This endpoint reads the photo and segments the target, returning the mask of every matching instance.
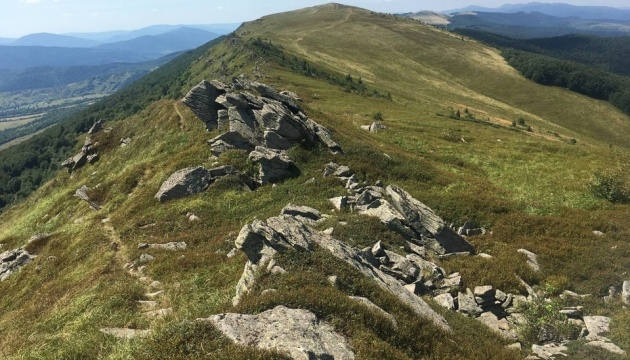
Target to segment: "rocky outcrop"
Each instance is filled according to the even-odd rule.
[[[440,254],[462,252],[474,252],[473,246],[455,232],[431,209],[419,201],[413,198],[410,194],[398,187],[394,186],[387,186],[386,192],[392,204],[405,218],[410,227],[426,242],[435,250]]]
[[[289,92],[279,92],[270,86],[256,82],[250,82],[240,77],[232,86],[215,81],[204,81],[191,90],[183,100],[206,125],[211,130],[228,128],[228,131],[209,140],[212,155],[217,156],[229,150],[243,150],[251,154],[249,159],[262,165],[258,183],[263,184],[279,181],[296,174],[293,164],[284,151],[297,144],[310,144],[321,143],[333,153],[342,153],[341,147],[333,140],[331,132],[303,114],[297,96]],[[261,96],[256,96],[247,91],[257,91]]]
[[[209,82],[205,80],[191,89],[182,101],[188,106],[199,119],[205,123],[208,130],[214,130],[218,128],[218,111],[224,108],[215,101],[218,97],[226,92],[225,85],[217,81],[213,81]]]
[[[622,287],[622,302],[626,304],[630,304],[630,281],[624,281]]]
[[[174,173],[163,183],[155,196],[159,201],[163,201],[185,197],[200,193],[206,190],[216,179],[232,174],[238,173],[232,166],[225,166],[209,169],[200,166],[198,167],[185,168]]]
[[[251,346],[267,350],[273,350],[288,354],[291,358],[307,360],[318,359],[328,359],[353,360],[355,356],[344,337],[336,333],[331,325],[319,320],[311,311],[300,309],[292,309],[282,306],[278,306],[271,310],[268,310],[256,315],[231,313],[215,315],[207,319],[198,319],[198,321],[208,321],[215,325],[222,333],[236,343],[246,346]]]
[[[10,250],[3,252],[0,256],[0,281],[4,281],[10,276],[15,273],[21,268],[37,257],[30,254],[22,248],[17,248],[19,249]]]
[[[96,149],[96,145],[89,136],[87,136],[83,145],[81,151],[72,157],[67,159],[62,163],[62,167],[65,167],[68,171],[70,173],[82,167],[88,163],[92,164],[100,158]]]
[[[241,297],[251,288],[256,273],[265,269],[270,272],[274,265],[274,255],[278,252],[282,252],[289,248],[305,251],[312,251],[314,246],[318,245],[327,250],[336,257],[352,266],[384,290],[390,292],[419,315],[428,319],[444,330],[450,329],[446,321],[425,303],[422,299],[406,289],[393,274],[389,274],[381,269],[368,254],[353,249],[344,243],[335,239],[329,234],[315,230],[308,226],[301,216],[282,215],[277,217],[268,218],[265,222],[257,220],[243,227],[240,232],[235,242],[235,246],[246,254],[248,259],[243,275],[237,286],[237,293],[232,303],[238,304]],[[415,272],[409,268],[413,266],[410,262],[404,271]]]

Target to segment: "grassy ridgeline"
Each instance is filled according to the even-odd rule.
[[[523,355],[504,349],[505,342],[475,320],[444,312],[455,333],[443,334],[346,266],[320,251],[310,254],[290,251],[277,259],[290,273],[279,277],[264,275],[236,310],[230,303],[246,256],[225,257],[243,224],[276,215],[288,203],[311,206],[332,215],[321,227],[335,226],[334,236],[358,248],[381,240],[395,250],[401,242],[378,221],[349,212],[330,212],[328,198],[346,193],[340,182],[320,176],[325,163],[333,161],[349,165],[361,180],[400,185],[448,221],[460,224],[469,218],[493,230],[493,234],[470,239],[478,250],[494,255],[493,259],[454,259],[441,264],[449,271],[460,271],[467,286],[492,284],[507,291],[523,291],[513,273],[531,282],[595,294],[593,301],[585,304],[587,312],[613,315],[612,337],[629,351],[624,311],[602,305],[596,297],[623,279],[623,269],[628,269],[628,205],[614,205],[593,195],[588,189],[595,172],[629,165],[623,136],[611,136],[627,129],[627,118],[608,104],[565,91],[533,84],[504,63],[494,50],[406,20],[333,4],[265,18],[242,27],[236,36],[190,54],[179,73],[143,79],[146,88],[166,93],[127,93],[116,98],[121,120],[109,123],[115,130],[93,136],[99,145],[102,160],[71,175],[61,172],[27,199],[0,215],[0,241],[6,249],[22,245],[33,233],[53,233],[49,242],[30,249],[39,256],[35,263],[1,284],[0,355],[9,358],[227,358],[236,359],[273,358],[273,354],[236,347],[212,328],[192,321],[225,311],[256,313],[279,304],[310,309],[349,338],[359,358],[511,359]],[[212,165],[206,140],[213,137],[177,98],[204,78],[228,81],[234,76],[256,72],[264,82],[299,93],[307,114],[332,131],[347,155],[331,155],[324,149],[292,148],[289,154],[303,174],[299,177],[247,193],[223,184],[194,197],[161,203],[153,198],[161,183],[173,172],[187,166]],[[187,241],[188,251],[175,254],[152,252],[156,259],[146,270],[147,275],[162,282],[166,295],[165,305],[174,308],[172,317],[152,322],[140,314],[136,300],[142,299],[143,288],[121,268],[126,262],[140,257],[139,242]],[[390,98],[373,96],[298,70],[257,52],[257,38],[281,50],[284,55],[343,79],[348,74]],[[98,332],[104,326],[156,329],[151,338],[118,342]],[[393,328],[387,320],[349,302],[347,295],[366,296],[396,317],[399,328]],[[92,189],[90,194],[104,209],[94,213],[71,194],[84,184]],[[526,248],[538,253],[543,272],[532,275],[517,248]],[[373,135],[358,128],[374,121],[378,112],[388,130]],[[243,153],[231,152],[221,156],[218,163],[247,166]],[[572,358],[595,358],[606,354],[577,347]],[[325,277],[337,274],[341,287],[331,288]],[[92,109],[106,115],[112,109],[102,104]],[[532,130],[510,124],[521,117]],[[185,214],[194,212],[202,221],[190,223]],[[127,147],[118,147],[120,137],[133,139]],[[266,288],[279,289],[274,294],[259,295]],[[103,218],[114,230],[114,234],[103,225]],[[596,238],[593,229],[607,234]],[[577,138],[575,146],[565,140]]]

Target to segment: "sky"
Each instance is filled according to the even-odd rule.
[[[0,37],[14,38],[29,34],[42,32],[57,33],[80,32],[93,32],[113,30],[130,30],[157,24],[197,24],[234,23],[253,20],[265,15],[318,5],[328,2],[327,0],[0,0]],[[392,13],[411,12],[426,10],[441,11],[473,5],[497,7],[506,3],[526,3],[534,0],[339,0],[333,1],[377,11]],[[577,5],[591,5],[621,7],[630,7],[629,0],[550,0],[546,2],[562,2]]]

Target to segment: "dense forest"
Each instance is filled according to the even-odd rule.
[[[150,77],[144,77],[122,90],[87,108],[63,120],[59,124],[24,142],[0,152],[0,210],[25,198],[53,175],[60,167],[61,162],[72,154],[78,134],[86,132],[97,119],[120,120],[137,113],[153,102],[163,97],[178,98],[182,96],[180,89],[187,76],[186,71],[192,61],[200,57],[212,46],[223,39],[218,38],[199,48],[185,53],[154,71]]]
[[[630,63],[626,60],[630,54],[630,37],[607,38],[579,35],[570,35],[558,37],[536,39],[520,40],[476,30],[456,30],[459,34],[471,37],[492,46],[502,48],[502,55],[510,65],[516,69],[529,79],[543,85],[563,87],[575,92],[594,98],[608,101],[625,113],[630,115],[630,78],[623,75],[630,75]]]
[[[508,48],[531,52],[542,55],[546,55],[554,58],[573,61],[602,70],[622,75],[630,76],[630,63],[627,59],[630,55],[630,36],[616,37],[600,37],[589,35],[579,35],[575,34],[553,37],[546,37],[530,39],[516,39],[479,30],[465,29],[459,29],[455,32],[483,42],[489,45],[502,48]]]

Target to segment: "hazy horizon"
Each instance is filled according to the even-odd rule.
[[[292,1],[268,0],[263,3],[249,0],[215,1],[193,0],[135,0],[131,2],[127,0],[92,0],[88,1],[70,0],[4,0],[0,17],[3,27],[0,31],[0,38],[18,38],[25,35],[44,32],[56,34],[98,32],[121,30],[132,30],[159,24],[212,24],[245,22],[270,14],[324,4],[323,0],[308,0]],[[496,7],[506,4],[527,3],[531,1],[489,0],[447,0],[439,2],[431,1],[397,0],[340,0],[334,1],[375,11],[392,13],[413,12],[423,10],[442,11],[474,5],[489,7]],[[582,6],[608,6],[621,8],[630,6],[626,0],[601,0],[595,4],[590,0],[551,1]]]

